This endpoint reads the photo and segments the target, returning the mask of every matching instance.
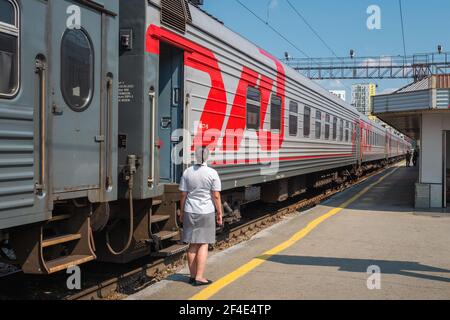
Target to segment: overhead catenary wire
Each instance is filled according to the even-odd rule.
[[[403,46],[404,56],[406,60],[407,54],[406,46],[405,35],[404,18],[402,2],[402,0],[399,0],[399,7],[400,11],[401,25],[402,34]]]
[[[264,19],[260,17],[252,10],[241,1],[239,0],[234,0],[255,17],[266,25],[280,37],[296,49],[303,55],[308,58],[311,58],[308,54],[297,46],[291,41],[288,39],[270,24],[268,20],[264,22]],[[352,88],[345,84],[341,82],[341,86],[342,85],[351,92]],[[337,57],[337,56],[331,48],[328,48],[332,50],[333,54]],[[322,40],[325,42],[323,39]]]
[[[239,0],[235,0],[236,2],[244,8],[255,17],[260,21],[266,25],[274,32],[280,37],[284,40],[303,55],[308,58],[310,58],[310,56],[303,50],[296,45],[285,36],[278,30],[271,25],[268,21],[266,21],[258,15],[241,1]]]
[[[291,2],[290,0],[286,0],[287,3],[291,8],[297,15],[308,27],[314,34],[324,45],[335,57],[339,58],[335,51],[331,48],[331,47],[320,35],[312,26],[307,20]]]
[[[308,21],[302,13],[294,6],[290,0],[286,0],[286,2],[296,14],[307,26],[313,33],[323,44],[336,58],[340,58],[327,42],[320,35],[315,29]],[[345,87],[351,92],[352,88],[345,84],[341,82],[340,83],[341,85]]]
[[[267,7],[267,18],[266,23],[269,23],[270,15],[270,5],[272,1],[273,0],[268,0]]]

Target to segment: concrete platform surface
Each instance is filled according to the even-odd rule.
[[[129,297],[132,300],[159,299],[169,300],[190,299],[264,300],[273,299],[450,299],[450,218],[415,215],[413,210],[414,194],[414,184],[417,178],[417,170],[413,168],[396,167],[369,179],[363,183],[343,192],[311,210],[297,214],[260,233],[248,241],[222,252],[214,253],[208,261],[207,276],[216,281],[210,288],[195,288],[187,283],[188,272],[186,268],[165,280]],[[370,273],[379,270],[380,274]],[[385,174],[390,175],[380,180]]]

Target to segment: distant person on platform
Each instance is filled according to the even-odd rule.
[[[410,150],[407,150],[406,157],[406,167],[410,167],[411,158],[412,156]]]
[[[209,156],[209,149],[204,147],[198,147],[195,152],[196,164],[185,171],[182,177],[179,189],[182,193],[181,201],[180,220],[183,221],[183,242],[189,244],[188,255],[188,262],[190,273],[189,283],[195,286],[202,286],[211,284],[213,282],[204,277],[205,268],[208,255],[209,244],[214,244],[216,241],[216,223],[221,226],[223,222],[223,216],[220,190],[221,192],[221,181],[216,170],[208,167],[207,163]]]
[[[414,167],[416,167],[418,163],[419,157],[419,151],[416,149],[415,148],[413,155],[413,163]]]

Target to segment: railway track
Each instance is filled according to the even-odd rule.
[[[6,264],[0,263],[0,279],[4,277],[5,277],[21,272],[20,270],[16,268]]]
[[[176,272],[185,263],[185,252],[165,259],[156,260],[149,258],[144,258],[127,265],[116,265],[104,264],[95,262],[82,267],[83,283],[85,289],[75,292],[67,291],[66,281],[69,275],[63,273],[55,276],[36,279],[36,277],[24,274],[16,271],[9,277],[0,275],[0,288],[5,288],[8,292],[4,293],[0,291],[0,299],[23,299],[20,295],[11,295],[11,291],[20,284],[20,293],[26,285],[30,292],[24,299],[54,299],[74,300],[119,299],[143,289],[159,281]],[[337,188],[323,190],[314,194],[304,195],[300,198],[289,200],[279,205],[259,207],[251,206],[245,210],[253,213],[246,215],[247,220],[228,227],[219,234],[214,250],[223,250],[249,239],[259,232],[278,222],[282,219],[298,211],[310,208],[318,204],[344,190],[359,184],[393,166],[388,167],[370,172],[357,180]],[[1,283],[7,281],[6,285]]]

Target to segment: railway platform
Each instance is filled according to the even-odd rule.
[[[188,272],[186,268],[164,280],[129,297],[129,300],[161,300],[211,299],[222,300],[335,299],[450,299],[450,217],[442,212],[426,213],[414,211],[414,187],[418,174],[416,168],[408,168],[398,165],[370,178],[362,183],[347,190],[308,211],[300,212],[261,232],[248,241],[221,252],[213,253],[208,262],[207,276],[215,281],[210,287],[194,287],[188,284]]]

